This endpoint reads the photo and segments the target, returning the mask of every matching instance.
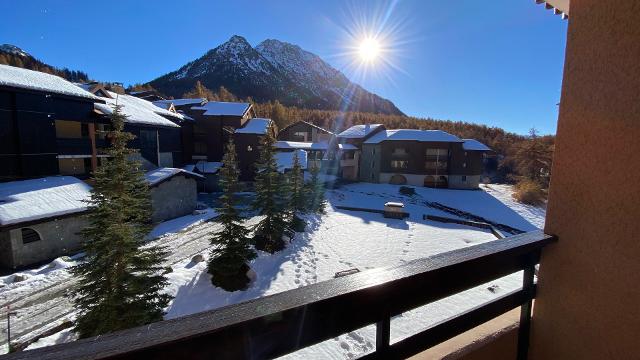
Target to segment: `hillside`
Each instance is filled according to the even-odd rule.
[[[392,102],[367,91],[360,86],[349,81],[346,76],[325,62],[318,56],[292,44],[271,39],[264,41],[254,48],[243,37],[233,36],[229,41],[209,51],[201,57],[183,66],[177,70],[153,80],[149,84],[162,93],[178,98],[194,87],[197,80],[210,89],[217,89],[222,85],[240,98],[250,97],[259,102],[273,101],[277,100],[286,105],[316,109],[357,111],[386,114],[402,115],[402,113]]]
[[[88,81],[89,79],[88,75],[81,71],[76,71],[65,68],[60,69],[45,63],[37,59],[27,52],[14,45],[8,44],[0,45],[0,64],[8,65],[47,73],[59,76],[73,82]]]

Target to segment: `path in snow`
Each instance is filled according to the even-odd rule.
[[[198,226],[165,240],[173,246],[184,246],[183,256],[174,256],[173,272],[168,275],[171,284],[165,290],[175,298],[167,309],[167,319],[208,310],[331,279],[336,272],[352,268],[367,269],[399,265],[411,260],[489,241],[495,241],[492,233],[456,224],[443,224],[422,219],[423,214],[448,216],[398,193],[399,186],[361,183],[348,185],[327,192],[329,203],[327,214],[321,217],[308,217],[309,225],[305,234],[298,234],[285,250],[272,255],[261,252],[251,265],[258,275],[256,280],[246,291],[226,292],[211,285],[205,262],[194,264],[186,254],[208,246],[208,239],[197,242]],[[543,223],[544,210],[529,209],[510,200],[510,187],[492,185],[489,189],[474,191],[416,188],[421,200],[434,201],[527,231],[532,230]],[[508,293],[521,286],[521,274],[513,274],[398,316],[392,320],[392,341],[397,341],[456,314]],[[374,349],[376,326],[369,326],[289,355],[287,358],[333,359],[354,358]],[[334,205],[353,206],[381,209],[388,200],[403,201],[410,216],[406,220],[386,219],[379,214],[334,209]],[[66,340],[65,336],[58,334],[42,340],[43,344]],[[496,292],[488,291],[488,286],[495,286]]]

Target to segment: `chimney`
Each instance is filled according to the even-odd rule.
[[[371,127],[369,123],[368,123],[366,124],[365,125],[365,134],[367,134],[370,130]]]

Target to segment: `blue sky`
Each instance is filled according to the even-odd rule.
[[[246,0],[220,1],[158,0],[154,1],[116,0],[101,2],[73,0],[1,1],[0,42],[17,45],[51,65],[86,71],[96,80],[119,81],[128,84],[147,81],[177,68],[227,40],[234,34],[243,36],[254,46],[265,39],[272,38],[293,43],[319,55],[369,90],[391,100],[407,115],[481,123],[524,134],[533,126],[543,133],[555,133],[563,65],[567,23],[531,0],[495,0],[490,2],[474,0],[439,1],[434,0],[356,1],[325,0],[321,1],[250,1]],[[383,57],[367,67],[358,67],[358,57],[349,50],[358,43],[364,32],[379,34],[384,50]]]

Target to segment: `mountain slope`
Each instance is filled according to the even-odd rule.
[[[339,71],[333,68],[316,55],[302,49],[298,46],[275,40],[265,40],[254,49],[243,37],[233,36],[229,41],[211,50],[200,58],[185,65],[176,71],[172,72],[150,82],[151,86],[168,95],[179,97],[192,88],[198,80],[208,88],[213,89],[223,86],[239,97],[251,97],[259,101],[277,100],[287,105],[320,109],[345,110],[390,114],[403,114],[393,103],[367,91],[358,85],[352,83]]]
[[[89,79],[86,73],[79,71],[73,71],[65,68],[61,69],[55,67],[47,64],[37,59],[27,52],[14,45],[8,44],[2,44],[0,47],[0,64],[8,65],[28,69],[47,73],[59,76],[73,82],[88,81]]]

